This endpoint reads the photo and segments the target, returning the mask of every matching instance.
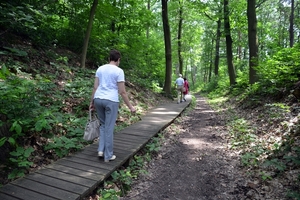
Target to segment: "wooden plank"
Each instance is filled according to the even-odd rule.
[[[125,138],[133,140],[141,140],[139,141],[147,140],[148,136],[148,135],[152,135],[150,134],[146,135],[146,136],[139,134],[141,135],[134,135],[128,134],[128,133],[124,131],[125,132],[120,132],[114,135],[116,136],[114,137],[115,139],[118,138]]]
[[[123,153],[133,154],[131,153],[136,152],[137,149],[141,148],[141,144],[144,145],[144,141],[143,143],[141,142],[136,144],[132,144],[132,142],[127,142],[125,145],[122,141],[116,140],[114,142],[114,150],[122,150]],[[85,150],[79,152],[83,154],[85,155],[94,156],[92,157],[96,158],[98,157],[97,152],[98,146],[97,148],[91,151],[92,150]],[[74,154],[74,156],[84,158],[84,156],[76,156],[79,154]],[[100,167],[102,167],[101,165]]]
[[[126,149],[126,150],[123,148],[122,147],[118,148],[114,147],[114,154],[118,157],[124,158],[124,159],[132,155],[135,151],[135,149],[130,150]]]
[[[51,164],[44,167],[49,168],[58,171],[70,174],[76,174],[78,176],[93,180],[98,181],[103,179],[104,178],[104,174],[102,175],[86,171],[87,170],[82,170],[76,169],[69,167],[61,165],[55,165]]]
[[[95,186],[95,181],[88,179],[80,177],[76,175],[67,174],[62,172],[60,172],[50,169],[42,169],[37,171],[36,172],[36,173],[43,174],[47,176],[53,177],[58,179],[68,181],[72,183],[92,188]]]
[[[80,157],[86,159],[91,159],[88,157],[93,157],[92,160],[96,160],[95,159],[96,156],[99,160],[99,158],[97,154],[98,153],[86,151],[82,151],[81,154],[76,154],[76,157]],[[114,144],[114,150],[121,150],[121,153],[126,154],[132,154],[132,149],[131,145],[126,146],[126,148],[123,147],[119,148],[119,145]],[[102,166],[103,165],[99,166],[102,167]]]
[[[83,154],[94,156],[97,157],[98,153],[97,155],[97,151],[98,147],[92,150],[90,149],[85,149],[81,151],[76,153],[77,154],[74,154],[72,155]]]
[[[138,144],[138,141],[129,141],[116,139],[114,140],[114,144],[122,144],[130,146],[130,145],[135,146]]]
[[[149,134],[151,134],[150,135],[154,133],[148,133],[150,132],[147,130],[142,130],[134,129],[126,128],[128,129],[124,129],[116,133],[115,132],[115,137],[119,135],[125,134],[136,135],[136,137],[144,138],[146,137],[147,139]],[[142,133],[144,134],[141,134]]]
[[[136,130],[135,131],[129,130],[121,130],[123,131],[119,133],[122,134],[126,134],[135,136],[140,137],[145,137],[143,138],[149,139],[157,135],[160,131],[157,131],[150,133],[147,131],[143,131],[145,132]]]
[[[6,193],[1,193],[0,191],[0,199],[3,200],[19,200],[21,199],[5,194]]]
[[[53,187],[37,182],[27,179],[22,178],[12,182],[11,184],[33,191],[37,192],[41,192],[45,195],[58,199],[63,199],[61,200],[69,199],[73,199],[75,200],[80,199],[80,195],[67,191]]]
[[[84,164],[88,166],[99,167],[107,166],[108,163],[105,163],[103,159],[99,159],[98,157],[95,157],[95,159],[91,160],[84,159],[73,156],[71,157],[66,157],[65,159],[69,161],[73,161],[72,162]],[[120,159],[119,161],[118,157],[115,161],[114,159],[114,165],[116,166],[112,167],[109,167],[107,174],[108,173],[109,173],[115,170],[118,164],[122,163]]]
[[[106,165],[99,165],[104,161],[98,157],[97,150],[92,152],[90,151],[83,151],[79,153],[74,154],[65,158],[66,160],[74,162],[72,159],[72,157],[80,158],[83,160],[79,161],[78,160],[75,162],[80,162],[88,165],[92,164],[90,162],[86,163],[86,161],[91,161],[95,162],[90,166],[95,166],[95,164],[100,169],[106,169],[110,170],[110,168],[105,166]]]
[[[84,148],[84,150],[90,150],[96,152],[97,152],[98,145],[98,141],[97,143],[90,145]]]
[[[21,187],[10,184],[7,184],[1,188],[1,192],[2,192],[11,196],[24,200],[54,200],[55,198],[44,195],[40,193],[35,192],[27,189],[25,189]],[[43,192],[42,190],[41,192]]]
[[[101,169],[98,165],[97,167],[91,166],[85,164],[74,162],[64,159],[60,160],[56,162],[57,165],[61,165],[74,168],[75,169],[86,170],[86,171],[94,173],[104,175],[102,174],[107,174],[110,170],[102,168]]]
[[[27,179],[34,180],[32,181],[38,182],[51,186],[59,188],[81,195],[86,193],[89,191],[89,187],[84,186],[76,184],[66,181],[47,176],[43,174],[33,173],[34,174],[30,174],[25,177]]]
[[[84,159],[90,161],[100,160],[102,164],[99,163],[100,168],[101,167],[105,167],[111,170],[112,168],[112,166],[111,165],[115,166],[115,164],[111,164],[113,162],[109,162],[107,163],[103,162],[103,158],[99,158],[98,156],[96,157],[92,155],[77,154],[75,157],[77,158]],[[120,160],[125,159],[125,158],[130,156],[132,153],[122,149],[120,151],[116,151],[116,149],[114,150],[118,160]],[[121,162],[119,165],[122,164]],[[116,161],[115,159],[114,163]],[[119,153],[116,153],[117,152]]]
[[[85,150],[81,151],[80,154],[74,154],[74,156],[83,158],[84,159],[89,157],[93,157],[93,159],[91,159],[96,161],[98,157],[97,151],[98,147],[97,148],[91,151],[92,150]],[[127,145],[126,149],[123,149],[125,154],[126,153],[130,154],[132,153],[131,148],[132,145],[131,144],[127,144]],[[115,142],[114,142],[114,149],[120,144]],[[102,162],[101,160],[98,161]],[[82,154],[84,155],[79,155]],[[89,159],[90,161],[90,158]]]
[[[121,143],[115,143],[114,146],[114,150],[117,151],[126,152],[130,152],[129,156],[131,154],[132,154],[142,147],[141,145],[140,147],[140,144],[135,145],[137,146],[129,145],[131,146]]]
[[[131,149],[137,149],[142,148],[140,147],[144,145],[147,143],[133,143],[121,141],[116,140],[114,143],[114,147],[120,146],[124,147],[124,150]]]
[[[114,144],[114,148],[120,149],[121,148],[125,151],[133,152],[131,151],[134,150],[139,149],[146,144],[148,143],[133,143],[131,144],[125,143],[122,141],[115,141]]]
[[[123,130],[115,134],[115,137],[119,137],[119,135],[124,135],[122,136],[130,135],[140,139],[149,139],[149,135],[151,135],[154,133],[150,134],[149,133],[148,131],[141,131],[126,129],[124,130]],[[141,134],[139,133],[144,132],[146,133]]]
[[[125,134],[127,135],[123,134],[124,135],[116,137],[115,136],[114,141],[118,141],[116,140],[132,143],[145,143],[149,140],[145,138],[139,138],[141,137]]]
[[[91,155],[95,157],[99,156],[97,154],[98,145],[95,149],[91,150],[92,149],[86,149],[79,152],[86,155]],[[131,147],[137,146],[135,145],[137,144],[132,144],[132,142],[126,141],[128,142],[123,142],[118,140],[114,140],[114,146],[115,148],[117,144],[118,145],[121,143],[126,143],[123,145],[128,145],[126,146],[130,148],[129,149],[131,149]],[[129,150],[128,154],[129,153],[132,151]],[[78,154],[74,154],[75,157]],[[124,150],[126,150],[125,148]]]
[[[166,118],[162,120],[162,119],[155,117],[145,117],[144,120],[147,121],[147,125],[156,127],[159,130],[167,125],[171,122],[173,121],[173,117],[167,116],[166,117]]]
[[[145,131],[149,133],[150,131],[150,133],[159,131],[161,128],[161,126],[156,126],[152,124],[144,123],[142,123],[138,122],[130,126],[123,129],[122,131],[126,131],[130,130],[129,132],[133,131],[133,130],[141,132],[145,132]]]

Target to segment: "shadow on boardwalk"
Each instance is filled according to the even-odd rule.
[[[19,199],[30,200],[39,199],[43,200],[54,199],[59,199],[63,200],[70,199],[81,199],[90,193],[112,173],[138,152],[152,137],[156,136],[159,132],[165,128],[177,118],[185,108],[189,105],[191,98],[187,98],[187,102],[179,104],[175,102],[170,104],[163,104],[151,110],[141,118],[142,120],[116,133],[114,137],[114,153],[118,157],[112,162],[106,163],[101,159],[98,158],[97,153],[98,143],[96,142],[86,147],[82,150],[71,156],[66,157],[46,166],[43,168],[27,175],[23,178],[18,179],[0,188],[0,200],[14,200]]]

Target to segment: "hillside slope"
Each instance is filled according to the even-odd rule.
[[[56,46],[48,47],[38,47],[21,37],[14,35],[7,35],[7,38],[1,41],[0,52],[0,86],[1,95],[0,99],[1,107],[0,118],[2,122],[0,125],[0,159],[1,163],[0,185],[8,182],[25,174],[75,151],[88,143],[81,140],[88,113],[88,108],[93,85],[95,71],[98,67],[88,62],[85,69],[81,69],[79,65],[80,56],[66,49],[63,49]],[[141,115],[149,109],[161,103],[167,102],[171,100],[158,93],[153,92],[151,89],[142,87],[133,82],[126,81],[126,88],[131,102],[137,109],[137,115],[131,115],[129,111],[121,100],[119,114],[116,126],[116,131],[121,129],[139,120]],[[33,148],[31,155],[26,157],[23,150]],[[15,154],[20,154],[21,151],[22,159],[12,160],[15,159]],[[20,161],[25,161],[25,167],[17,167]],[[130,76],[125,72],[126,80],[130,80]],[[66,148],[67,144],[74,147]],[[62,143],[61,147],[56,146],[60,143]],[[10,154],[13,151],[14,155]],[[9,174],[9,180],[7,174]]]

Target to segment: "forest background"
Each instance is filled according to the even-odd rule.
[[[286,171],[295,170],[296,178],[292,179],[295,191],[299,190],[299,175],[300,151],[298,138],[299,134],[299,101],[300,53],[299,49],[300,25],[300,0],[257,1],[253,0],[219,0],[205,1],[183,0],[161,1],[121,0],[51,1],[11,0],[0,2],[0,27],[0,92],[0,126],[1,168],[3,169],[2,184],[22,176],[40,163],[45,163],[45,159],[57,159],[81,148],[87,143],[81,138],[86,116],[94,72],[97,66],[107,62],[107,52],[111,49],[118,49],[122,54],[121,67],[124,69],[131,99],[138,106],[141,114],[151,106],[146,100],[153,100],[149,95],[156,92],[158,100],[164,99],[161,95],[172,98],[174,94],[173,86],[177,75],[181,72],[189,81],[193,92],[206,92],[208,97],[225,105],[233,100],[244,109],[252,109],[263,106],[269,118],[276,121],[273,125],[281,128],[271,143],[265,144],[260,138],[269,131],[252,127],[245,121],[237,118],[231,126],[238,129],[232,132],[232,148],[242,148],[241,160],[246,166],[257,167],[263,164],[267,168],[259,172],[265,181]],[[125,109],[120,111],[123,117],[118,119],[118,129],[139,120],[137,116],[131,118]],[[256,115],[263,116],[261,109]],[[289,120],[283,118],[289,115]],[[268,170],[273,170],[271,175]],[[292,194],[297,197],[297,192]],[[130,120],[124,120],[127,116]]]

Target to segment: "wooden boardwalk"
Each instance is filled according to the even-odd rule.
[[[106,163],[103,159],[99,159],[97,155],[98,141],[86,147],[82,150],[70,156],[61,159],[41,169],[27,175],[23,178],[18,179],[0,188],[0,200],[15,200],[19,199],[26,200],[51,200],[55,199],[68,200],[73,200],[82,199],[89,194],[111,175],[111,173],[120,167],[146,145],[149,140],[173,122],[189,104],[191,100],[190,99],[180,104],[173,103],[161,105],[151,110],[141,118],[142,120],[116,133],[114,137],[114,153],[117,157],[116,160]]]

